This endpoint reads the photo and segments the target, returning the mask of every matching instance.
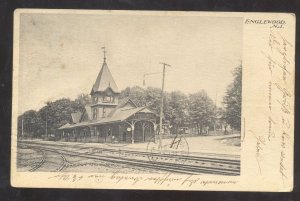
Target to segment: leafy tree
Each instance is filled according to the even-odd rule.
[[[145,98],[146,102],[146,106],[147,106],[153,111],[157,114],[160,114],[161,98],[161,89],[157,88],[149,87],[146,90],[146,96]],[[164,93],[164,114],[166,114],[166,110],[168,109],[168,97],[167,93]]]
[[[86,105],[92,103],[92,100],[90,95],[88,94],[81,93],[83,94],[79,94],[75,100],[75,103],[79,105],[81,113],[82,111],[83,113],[85,106]]]
[[[43,122],[45,122],[45,123],[43,123],[44,130],[46,131],[46,123],[47,121],[47,134],[54,134],[57,130],[60,127],[65,124],[69,122],[71,122],[71,113],[77,112],[82,110],[82,105],[79,103],[66,98],[62,98],[64,99],[60,99],[53,102],[47,102],[46,106],[45,106],[39,110],[39,115],[40,115]]]
[[[216,126],[219,128],[224,128],[224,134],[227,134],[228,132],[228,127],[229,123],[228,125],[226,118],[226,113],[224,109],[225,108],[220,108],[222,107],[218,108],[217,107],[216,121],[217,119],[216,124]]]
[[[215,118],[215,112],[216,110],[215,105],[212,100],[207,94],[204,90],[201,91],[196,93],[189,96],[189,103],[188,110],[190,118],[191,123],[195,125],[197,128],[198,134],[200,134],[203,132],[203,128],[208,126],[212,126],[214,122]]]
[[[171,129],[173,133],[178,133],[178,128],[179,126],[183,126],[187,121],[187,113],[188,101],[188,97],[183,93],[179,91],[174,91],[169,94],[169,99],[167,108],[166,112],[167,120],[168,118],[173,129]]]
[[[234,69],[233,74],[234,79],[232,83],[228,86],[226,93],[223,100],[225,112],[224,113],[224,119],[226,119],[226,121],[231,127],[236,129],[239,130],[241,129],[241,113],[242,93],[242,66],[240,65]]]
[[[126,98],[130,98],[137,106],[145,106],[146,104],[146,99],[145,101],[146,94],[145,90],[142,88],[138,86],[133,86],[135,87],[128,87],[125,89],[121,91],[120,95],[120,99]]]
[[[31,110],[27,111],[18,117],[18,136],[22,136],[22,133],[23,135],[23,137],[40,137],[43,132],[43,128],[41,118],[38,113],[34,110]],[[23,134],[22,132],[22,124],[23,125]]]
[[[153,111],[158,114],[160,113],[161,97],[161,89],[157,88],[149,87],[145,89],[142,88],[138,86],[133,86],[135,87],[128,87],[125,89],[121,91],[120,98],[129,98],[138,106],[146,106]],[[168,97],[168,93],[164,93],[164,114],[168,107],[168,102],[169,98]]]
[[[157,114],[160,114],[161,98],[161,89],[159,88],[149,87],[145,89],[138,86],[133,86],[135,87],[128,87],[125,89],[121,91],[120,98],[128,98],[128,97],[139,106],[146,106],[150,109]],[[170,98],[170,94],[166,92],[164,92],[164,105],[163,109],[164,119],[165,120],[169,121],[170,115],[169,106]]]
[[[182,126],[186,124],[195,124],[198,129],[198,133],[202,133],[205,126],[211,126],[215,120],[215,106],[212,100],[208,96],[206,92],[203,90],[199,92],[188,96],[179,91],[169,92],[164,92],[164,120],[170,122],[172,132],[176,133],[179,126]],[[86,104],[91,103],[91,97],[87,94],[80,94],[74,101],[67,98],[63,98],[52,102],[47,102],[46,105],[37,112],[32,110],[26,112],[18,118],[18,134],[20,135],[22,128],[22,118],[23,120],[23,130],[32,136],[36,137],[40,137],[46,133],[46,123],[47,125],[47,134],[55,134],[58,128],[67,123],[71,123],[71,113],[80,111],[83,112]],[[161,96],[161,89],[157,88],[149,87],[145,89],[137,86],[133,87],[128,87],[120,92],[120,98],[129,98],[135,102],[139,106],[146,106],[157,114],[160,114]]]

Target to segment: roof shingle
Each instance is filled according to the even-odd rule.
[[[101,69],[93,86],[91,94],[92,93],[99,92],[103,92],[107,90],[109,88],[115,93],[120,93],[118,88],[107,65],[106,62],[104,62]]]
[[[123,108],[119,108],[115,111],[111,117],[108,117],[97,120],[93,120],[85,122],[81,122],[76,124],[68,125],[67,124],[59,128],[60,129],[72,128],[76,127],[80,127],[84,126],[101,124],[117,122],[123,121],[127,119],[136,113],[140,112],[141,111],[146,112],[145,107],[138,107],[136,108],[125,109]],[[151,112],[151,111],[147,109],[147,112]]]

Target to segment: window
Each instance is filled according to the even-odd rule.
[[[98,101],[98,97],[94,97],[93,100],[94,98],[94,103],[97,103]]]
[[[107,108],[103,107],[103,113],[102,117],[106,117],[106,109]]]
[[[115,99],[111,96],[104,96],[103,98],[103,102],[113,102],[114,100]]]
[[[93,111],[93,119],[97,119],[97,112],[98,112],[97,108],[94,108]]]

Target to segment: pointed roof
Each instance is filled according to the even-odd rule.
[[[65,124],[58,128],[60,130],[61,129],[65,129],[70,127],[72,125],[68,123],[66,124]]]
[[[120,93],[118,88],[107,65],[105,59],[104,62],[100,71],[94,84],[92,89],[91,94],[97,92],[103,92],[107,90],[109,88],[115,93]]]

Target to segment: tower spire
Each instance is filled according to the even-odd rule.
[[[106,63],[106,52],[105,47],[106,46],[102,47],[104,55],[104,63]]]
[[[102,50],[103,48],[104,59],[104,63],[103,61],[102,67],[92,88],[91,95],[96,92],[104,93],[109,87],[115,94],[119,94],[120,93],[116,84],[108,67],[106,61],[106,56],[107,50],[106,52],[106,47],[101,47]]]

